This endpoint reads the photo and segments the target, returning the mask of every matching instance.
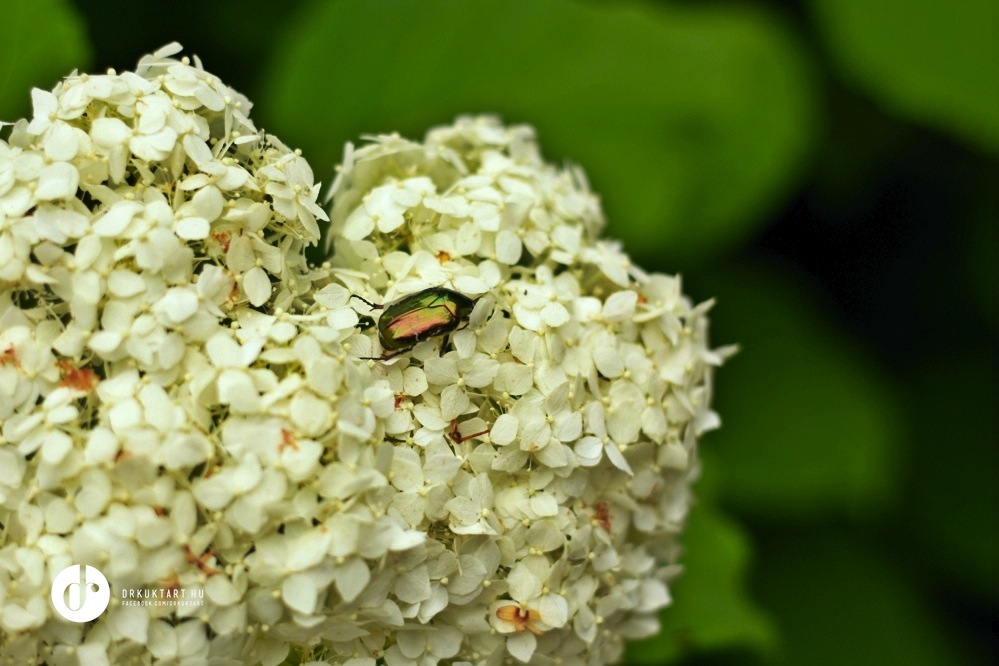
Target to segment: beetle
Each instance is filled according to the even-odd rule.
[[[409,350],[421,341],[458,330],[468,325],[468,321],[476,300],[455,291],[441,287],[432,287],[403,297],[389,304],[375,304],[357,295],[351,294],[374,309],[384,310],[377,321],[377,330],[383,353],[381,357],[363,357],[368,360],[386,360]]]

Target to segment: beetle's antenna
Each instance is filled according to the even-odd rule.
[[[384,304],[377,304],[370,301],[360,296],[352,293],[349,297],[356,298],[369,305],[373,309],[382,309],[384,306]]]

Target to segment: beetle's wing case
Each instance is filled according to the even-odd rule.
[[[379,338],[385,351],[400,351],[413,346],[423,340],[453,331],[468,320],[476,301],[460,293],[440,287],[423,290],[403,297],[385,306],[378,321]]]
[[[383,347],[390,351],[401,350],[414,345],[420,341],[445,333],[455,328],[457,320],[455,316],[456,305],[439,288],[431,288],[401,298],[386,306],[378,322],[379,337]]]
[[[390,320],[380,331],[380,336],[383,346],[390,349],[399,349],[414,345],[420,341],[449,332],[455,328],[457,321],[442,304],[420,309],[408,311]],[[383,315],[379,322],[386,321],[387,317]]]

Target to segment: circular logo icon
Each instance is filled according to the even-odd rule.
[[[67,620],[80,623],[87,622],[96,618],[107,608],[110,598],[110,586],[104,575],[94,567],[87,565],[70,565],[59,573],[53,581],[51,593],[52,602],[57,612]]]

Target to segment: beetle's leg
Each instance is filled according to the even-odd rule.
[[[412,351],[411,347],[403,349],[387,354],[383,353],[379,360],[388,360],[408,352]]]
[[[384,304],[377,304],[355,294],[351,294],[350,297],[352,298],[356,298],[369,305],[373,309],[380,309],[384,308]]]
[[[413,349],[409,347],[390,353],[384,353],[378,357],[358,357],[359,359],[364,360],[368,360],[383,361],[388,360],[408,352]]]

